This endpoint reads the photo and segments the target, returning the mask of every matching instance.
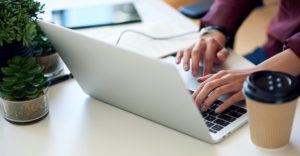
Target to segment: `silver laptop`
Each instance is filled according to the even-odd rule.
[[[94,98],[155,122],[193,137],[211,143],[215,143],[219,142],[226,136],[237,129],[242,125],[247,122],[246,111],[243,107],[235,106],[226,111],[226,114],[215,114],[213,110],[206,113],[201,113],[192,99],[191,95],[178,71],[174,66],[157,59],[149,58],[133,52],[122,49],[81,34],[75,31],[48,23],[39,20],[38,23],[58,51],[63,60],[72,73],[84,92]],[[223,102],[217,100],[212,107],[216,107]],[[226,121],[227,118],[232,121]]]

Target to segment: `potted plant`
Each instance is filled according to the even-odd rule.
[[[0,62],[0,68],[7,65],[7,60],[11,59],[14,56],[19,55],[25,57],[31,57],[32,53],[31,43],[33,34],[36,31],[35,26],[35,20],[39,17],[37,17],[39,13],[43,13],[42,9],[44,5],[42,5],[34,0],[1,0],[0,3]],[[0,73],[0,79],[2,76]]]
[[[3,80],[0,84],[0,94],[3,106],[5,120],[6,119],[11,122],[18,123],[25,123],[35,121],[42,118],[48,114],[48,110],[47,89],[48,83],[46,79],[43,74],[43,68],[37,63],[35,58],[31,57],[29,58],[25,58],[17,56],[8,61],[8,67],[0,68],[4,76]]]
[[[37,58],[37,62],[44,67],[44,75],[47,77],[55,76],[56,75],[63,71],[63,66],[61,62],[60,58],[57,52],[47,37],[43,32],[37,24],[36,27],[36,33],[34,34],[33,41],[32,46],[33,44],[33,55]]]

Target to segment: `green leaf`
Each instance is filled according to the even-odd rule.
[[[26,74],[22,72],[18,72],[13,74],[18,77],[20,79],[25,79],[23,78],[27,75]]]
[[[23,63],[24,62],[24,58],[21,57],[21,56],[17,56],[13,58],[11,62],[13,64],[18,64],[19,65]]]
[[[38,86],[42,85],[44,82],[45,81],[43,77],[39,77],[30,82],[31,85],[32,83],[32,85],[37,87]]]
[[[14,99],[23,99],[25,96],[24,92],[20,91],[18,91],[13,95]]]
[[[34,79],[34,76],[32,75],[28,75],[24,76],[24,77],[23,81],[29,83]]]
[[[26,61],[23,65],[24,70],[28,70],[32,68],[36,65],[36,59],[34,58],[30,58],[26,60]]]
[[[43,70],[44,69],[40,66],[38,65],[36,66],[32,69],[27,72],[30,74],[34,74],[34,75],[42,72]]]
[[[22,70],[21,67],[15,64],[10,64],[9,67],[13,72],[19,72],[17,71]]]
[[[16,82],[17,82],[18,79],[15,77],[4,77],[3,80],[3,85],[6,86],[10,86],[14,84]]]
[[[37,98],[40,94],[34,94],[30,95],[26,95],[26,98],[31,99]]]
[[[24,88],[25,88],[25,84],[20,82],[21,83],[17,83],[16,86],[15,84],[13,88],[16,90],[20,90]]]
[[[28,89],[24,92],[28,95],[36,94],[40,91],[36,88],[32,87]]]
[[[14,92],[15,90],[13,88],[5,86],[1,86],[0,89],[3,94],[10,94]]]
[[[16,82],[17,80],[17,78],[15,77],[4,77],[3,80],[5,82]]]
[[[8,67],[4,67],[2,68],[1,69],[2,73],[6,76],[10,76],[14,74],[15,71],[12,69]]]

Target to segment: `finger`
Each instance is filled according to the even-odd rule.
[[[227,84],[223,85],[214,89],[209,95],[204,102],[204,107],[209,108],[210,105],[214,103],[217,99],[218,98],[223,95],[229,93],[231,93],[236,92],[240,90],[240,87],[234,84]]]
[[[213,38],[208,38],[206,50],[204,58],[204,70],[203,74],[206,75],[211,73],[212,71],[213,63],[215,60],[215,56],[219,47],[219,46]]]
[[[206,80],[212,76],[214,74],[207,74],[209,75],[202,76],[197,78],[197,81],[200,83]]]
[[[197,43],[192,50],[192,74],[195,78],[198,74],[199,70],[199,65],[201,58],[202,60],[202,55],[205,51],[206,45],[203,39],[200,39],[199,43],[198,41]]]
[[[197,96],[205,85],[207,83],[214,80],[218,79],[227,74],[227,71],[223,70],[215,74],[209,74],[205,76],[202,76],[205,80],[201,82],[200,86],[195,90],[192,96],[195,102]],[[198,78],[198,79],[202,79],[200,78],[202,77]]]
[[[214,80],[217,79],[221,78],[222,77],[228,73],[228,71],[222,70],[214,74],[208,74],[204,76],[198,78],[197,81],[201,83],[201,82]]]
[[[190,61],[192,48],[195,46],[193,44],[192,46],[186,49],[185,48],[183,59],[183,67],[185,71],[188,71],[190,68]]]
[[[201,89],[201,86],[203,85],[199,85],[199,86],[194,92],[192,95],[193,100],[195,101],[195,99],[199,93]]]
[[[220,62],[225,62],[227,59],[229,55],[229,51],[225,48],[221,49],[217,54],[217,57]]]
[[[200,86],[195,90],[192,96],[195,102],[197,96],[205,85],[207,83],[214,80],[218,79],[222,77],[228,73],[228,71],[222,70],[215,74],[210,74],[210,76],[208,75],[207,74],[207,79],[205,81],[201,82]],[[205,77],[206,77],[206,76],[202,76]]]
[[[228,86],[225,85],[230,82],[230,78],[221,78],[223,79],[219,79],[212,81],[212,85],[207,87],[203,87],[203,88],[198,94],[195,100],[196,103],[202,105],[202,107],[201,111],[205,112],[210,106],[220,95],[225,94],[221,92],[232,92],[237,90],[240,88],[234,89],[232,85]],[[214,93],[216,89],[217,91],[218,92]],[[225,88],[221,88],[224,86],[225,86]],[[209,85],[211,84],[206,84]],[[218,93],[219,92],[221,93]]]
[[[181,60],[183,56],[183,52],[185,52],[181,49],[177,52],[176,59],[176,64],[180,64]]]
[[[206,83],[202,88],[202,89],[199,90],[197,96],[196,94],[195,100],[196,104],[200,106],[200,105],[204,105],[204,101],[215,88],[222,85],[226,83],[226,79],[225,81],[220,80],[216,79],[218,80],[211,81]],[[204,107],[202,110],[202,111],[206,111],[208,107]]]
[[[192,96],[194,100],[195,102],[196,100],[196,98],[201,91],[202,89],[206,84],[206,83],[210,82],[206,80],[199,85],[199,86],[194,92]]]
[[[216,113],[220,113],[222,112],[229,107],[234,104],[244,99],[244,97],[242,93],[242,91],[240,91],[236,93],[230,97],[222,104],[218,107],[217,108],[215,111]]]

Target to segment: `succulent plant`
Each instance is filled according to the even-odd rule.
[[[7,100],[15,101],[19,101],[30,100],[40,96],[40,95],[44,94],[44,89],[48,87],[48,82],[46,78],[45,78],[43,74],[43,70],[42,66],[37,63],[35,58],[32,57],[27,59],[19,56],[15,56],[15,57],[8,61],[8,67],[3,67],[1,70],[3,74],[4,75],[3,80],[0,84],[0,93],[1,97]]]

